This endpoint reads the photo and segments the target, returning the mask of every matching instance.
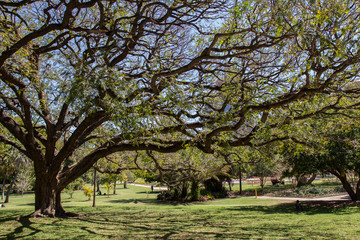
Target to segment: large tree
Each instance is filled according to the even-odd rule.
[[[327,100],[326,95],[340,91],[343,84],[358,77],[359,49],[359,17],[357,1],[256,0],[248,1],[223,0],[219,1],[197,0],[186,1],[92,0],[47,1],[41,0],[0,0],[0,89],[0,122],[5,133],[0,136],[1,141],[18,149],[34,162],[35,176],[35,214],[51,216],[64,216],[69,215],[62,209],[60,194],[65,187],[93,166],[96,161],[116,152],[142,150],[165,152],[173,152],[190,147],[196,147],[207,153],[212,153],[220,147],[231,147],[256,144],[260,145],[287,137],[281,131],[273,130],[289,122],[319,113],[337,105],[336,97]],[[83,156],[70,165],[66,164],[72,156]],[[79,154],[75,153],[83,147],[92,150]],[[6,137],[10,133],[12,138]]]

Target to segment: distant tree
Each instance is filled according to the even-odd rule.
[[[245,173],[244,169],[243,164],[233,163],[235,164],[232,164],[231,172],[232,178],[236,178],[239,179],[239,194],[242,194],[242,179],[244,178],[245,174]]]
[[[10,147],[7,146],[3,144],[0,144],[0,173],[2,188],[1,200],[4,200],[5,197],[6,183],[10,183],[8,182],[11,181],[11,176],[13,176],[15,171],[16,171],[16,164],[14,160],[14,157],[11,151]]]
[[[278,174],[278,166],[280,163],[279,159],[279,155],[276,153],[276,149],[275,146],[269,145],[264,147],[254,149],[250,149],[250,152],[248,152],[249,156],[248,157],[253,161],[250,161],[250,170],[248,174],[259,177],[260,181],[261,191],[262,194],[264,194],[264,187],[268,178],[274,175]]]
[[[337,177],[341,182],[344,188],[354,202],[360,200],[360,142],[359,144],[360,129],[357,125],[344,131],[337,131],[333,133],[328,136],[328,142],[326,145],[326,150],[318,157],[319,161],[319,167],[323,172],[327,171],[331,173]]]
[[[121,177],[123,184],[125,190],[127,188],[128,178],[126,173],[124,172],[122,172]]]
[[[116,195],[116,193],[117,181],[119,180],[119,176],[116,174],[113,178],[113,194]]]
[[[2,153],[2,157],[0,161],[1,166],[0,171],[3,175],[2,196],[2,200],[4,199],[5,191],[6,190],[6,194],[5,198],[4,203],[8,203],[10,200],[10,195],[13,190],[18,180],[19,173],[21,172],[23,182],[26,189],[29,187],[30,183],[30,175],[33,174],[33,170],[25,167],[30,165],[25,157],[12,147],[9,148],[2,148],[3,152]],[[8,186],[7,191],[5,188],[6,184],[5,183],[6,179],[10,182]],[[28,175],[29,177],[24,177]]]
[[[82,187],[84,183],[85,182],[81,179],[83,178],[79,178],[77,179],[68,185],[67,186],[64,190],[64,192],[69,194],[69,198],[72,199],[73,197],[73,193],[78,190],[81,190]]]
[[[107,182],[112,184],[113,194],[116,195],[116,185],[118,180],[124,182],[124,188],[127,188],[127,181],[133,182],[135,180],[133,174],[129,169],[136,170],[140,170],[138,166],[134,162],[133,156],[129,153],[120,153],[114,154],[98,161],[96,167],[95,167],[98,172],[103,173],[101,179],[102,184]],[[137,154],[136,156],[135,158],[137,158]]]
[[[221,187],[218,190],[224,194],[222,182],[224,179],[219,176],[226,175],[228,168],[226,168],[227,164],[221,155],[216,156],[212,155],[208,155],[195,148],[187,148],[189,149],[179,151],[171,154],[162,154],[151,152],[147,152],[147,154],[142,157],[143,164],[148,170],[147,180],[150,182],[155,181],[160,182],[168,186],[171,192],[169,198],[172,200],[179,200],[190,199],[194,201],[199,200],[200,195],[200,185],[210,179],[212,186],[214,182],[219,183]]]
[[[29,190],[33,189],[34,185],[34,180],[35,180],[34,176],[34,172],[33,168],[29,162],[24,162],[21,164],[25,166],[21,167],[20,167],[15,184],[15,186],[20,192],[23,195],[24,192]]]
[[[316,178],[317,174],[321,172],[319,168],[318,163],[315,159],[319,156],[317,154],[313,154],[306,152],[291,153],[287,152],[285,159],[285,164],[287,167],[282,174],[283,177],[295,177],[296,181],[296,187],[300,187],[304,186],[311,185]]]
[[[318,172],[323,173],[330,173],[336,176],[341,182],[343,186],[353,201],[360,201],[360,144],[358,140],[360,132],[357,121],[346,118],[342,118],[343,122],[338,122],[334,120],[326,122],[328,126],[323,128],[324,132],[314,134],[314,141],[301,145],[296,144],[292,146],[292,150],[287,153],[286,160],[289,168],[287,173],[298,174],[314,174]]]

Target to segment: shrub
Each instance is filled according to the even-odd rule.
[[[85,196],[89,197],[88,201],[89,200],[90,200],[92,196],[93,192],[93,190],[86,186],[83,186],[83,188]]]
[[[105,188],[107,192],[108,197],[110,193],[111,188],[112,189],[113,189],[113,185],[109,182],[105,182]]]
[[[172,200],[173,197],[171,193],[167,191],[163,191],[165,192],[161,192],[159,195],[158,193],[157,200]]]
[[[344,188],[342,186],[338,186],[334,188],[334,192],[340,193],[345,192],[346,192]]]
[[[319,189],[315,187],[311,187],[307,189],[306,188],[303,192],[305,193],[305,195],[313,194],[317,195],[315,194],[319,194],[324,190],[320,189]]]

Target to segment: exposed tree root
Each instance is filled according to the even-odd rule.
[[[63,213],[58,216],[59,215],[55,215],[55,217],[63,218],[76,219],[85,218],[89,217],[85,214],[81,214],[70,212],[63,212]]]
[[[40,209],[28,215],[18,217],[17,220],[33,218],[56,218],[75,219],[86,218],[89,217],[85,214],[78,214],[76,213],[63,211],[63,212],[57,214],[49,213],[41,213]]]

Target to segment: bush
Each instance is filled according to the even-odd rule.
[[[315,187],[312,187],[308,188],[303,191],[305,194],[305,195],[309,195],[313,194],[316,195],[321,193],[322,191],[323,193],[323,189],[319,189]]]
[[[311,196],[315,195],[316,196],[321,195],[334,194],[332,193],[344,192],[344,189],[341,187],[334,187],[334,188],[315,186],[303,186],[305,187],[298,188],[294,190],[294,193],[299,195],[302,196]]]
[[[342,186],[338,186],[334,188],[334,192],[341,193],[346,192],[344,188]]]
[[[222,181],[225,178],[220,176],[217,178],[211,178],[203,182],[205,189],[207,192],[212,193],[210,194],[217,197],[225,197],[227,196],[227,192],[225,187],[223,186]]]
[[[90,200],[92,196],[93,192],[93,190],[86,186],[83,186],[83,188],[85,196],[89,197],[88,201],[89,200]]]
[[[157,200],[172,200],[173,197],[171,193],[167,191],[163,192],[162,191],[159,195],[158,193]]]

